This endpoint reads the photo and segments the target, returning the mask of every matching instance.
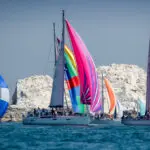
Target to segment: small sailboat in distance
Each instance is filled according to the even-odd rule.
[[[147,83],[146,98],[146,111],[144,116],[143,114],[143,110],[145,110],[145,106],[142,105],[141,109],[142,113],[142,115],[137,117],[137,118],[124,117],[123,115],[122,122],[124,125],[140,126],[150,126],[150,39],[149,41],[149,45],[148,58],[147,73]]]
[[[9,103],[9,90],[7,85],[5,81],[1,75],[0,76],[0,121],[2,119],[7,110]]]
[[[121,123],[121,118],[117,118],[120,117],[119,113],[121,113],[121,106],[120,102],[116,100],[116,97],[112,87],[108,79],[102,74],[102,95],[101,93],[102,97],[102,108],[99,115],[100,115],[99,117],[97,116],[92,122],[93,124],[110,125],[120,125]],[[108,113],[105,113],[104,110],[104,86],[105,85],[105,88],[106,86],[108,97],[109,95],[108,102],[109,100]],[[103,84],[103,80],[104,82],[104,85]]]

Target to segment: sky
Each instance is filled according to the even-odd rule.
[[[53,72],[54,59],[53,38],[53,28],[52,23],[56,22],[56,33],[60,38],[62,25],[61,14],[61,10],[64,9],[66,17],[82,38],[85,43],[95,62],[96,66],[107,65],[114,63],[121,64],[135,64],[144,69],[146,69],[147,63],[147,58],[150,35],[150,0],[76,0],[0,0],[0,73],[5,79],[13,94],[17,80],[34,75],[40,75],[47,74],[52,76]],[[68,40],[67,33],[65,39]]]

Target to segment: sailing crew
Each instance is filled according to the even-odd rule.
[[[41,111],[39,107],[38,106],[37,112],[37,114],[40,118],[41,112]]]
[[[55,113],[54,109],[52,107],[51,113],[54,118],[54,113]]]
[[[10,114],[10,121],[12,121],[13,117],[12,118],[12,114]]]
[[[33,111],[34,116],[36,116],[36,112],[37,114],[35,107]]]
[[[146,116],[149,121],[150,118],[150,111],[147,111],[147,112]]]

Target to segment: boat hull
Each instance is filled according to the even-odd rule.
[[[89,121],[87,116],[61,116],[63,117],[51,118],[46,118],[32,117],[28,117],[23,119],[23,124],[26,125],[42,125],[57,126],[67,125],[78,126],[88,126],[88,121]]]
[[[131,120],[125,119],[121,121],[122,124],[132,126],[150,126],[150,120]]]
[[[121,120],[119,119],[112,119],[114,120],[106,119],[95,119],[91,121],[91,124],[106,125],[111,126],[112,125],[116,126],[117,125],[121,125]]]

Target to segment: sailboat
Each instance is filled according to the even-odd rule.
[[[143,114],[143,110],[145,110],[145,106],[144,106],[140,104],[141,105],[142,117],[143,118],[138,118],[132,119],[134,118],[129,118],[123,117],[122,119],[122,123],[125,125],[141,126],[150,126],[150,39],[149,42],[149,47],[148,58],[147,73],[147,83],[146,98],[146,110]]]
[[[92,58],[89,53],[84,43],[79,35],[67,20],[64,19],[64,10],[63,13],[63,27],[62,34],[61,47],[57,60],[55,64],[55,70],[53,80],[52,92],[50,106],[48,107],[55,108],[63,108],[64,106],[64,73],[65,63],[64,50],[65,36],[64,38],[65,32],[65,22],[68,33],[71,42],[74,55],[77,65],[77,69],[79,74],[80,86],[80,102],[85,105],[86,105],[87,114],[83,116],[66,115],[51,117],[42,118],[40,117],[28,116],[23,118],[23,124],[42,125],[82,125],[84,126],[89,124],[90,120],[88,110],[88,105],[91,105],[92,102],[97,105],[93,105],[91,109],[94,111],[96,111],[100,109],[100,104],[98,103],[101,103],[100,98],[99,86],[97,80],[97,75],[95,65]]]
[[[7,85],[5,81],[1,75],[0,76],[0,122],[1,120],[5,114],[7,110],[9,103],[9,90]]]
[[[109,81],[106,77],[105,78],[102,72],[102,107],[101,114],[104,114],[104,88],[103,81],[104,81],[107,91],[107,93],[109,97],[108,99],[109,107],[108,109],[109,111],[107,115],[109,116],[105,117],[107,116],[102,116],[99,118],[94,119],[92,122],[94,124],[116,125],[121,124],[122,106],[119,100],[116,100],[115,94],[111,85]],[[111,117],[113,118],[110,118]]]

